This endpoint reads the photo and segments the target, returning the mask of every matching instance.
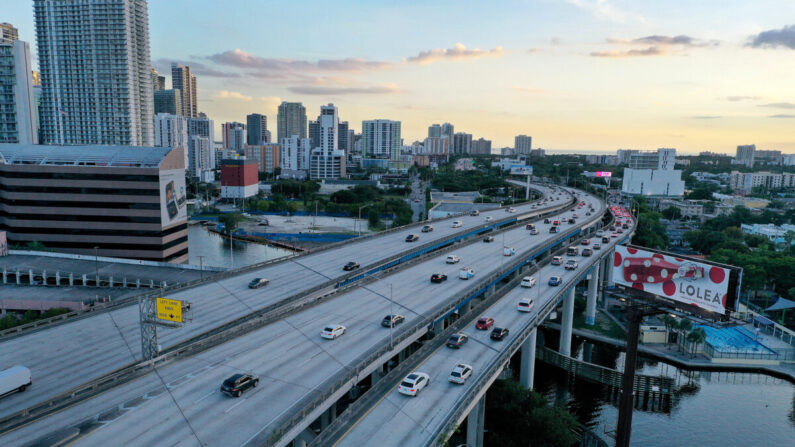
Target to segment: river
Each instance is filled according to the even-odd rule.
[[[638,374],[657,375],[661,374],[675,378],[678,390],[670,413],[657,413],[635,410],[633,414],[631,445],[641,447],[668,447],[691,446],[707,447],[774,446],[793,445],[795,438],[795,386],[787,381],[760,374],[686,371],[665,363],[640,357]],[[605,387],[588,382],[572,379],[555,367],[536,361],[535,389],[549,398],[564,404],[579,421],[613,444],[613,440],[605,436],[605,431],[615,431],[617,416],[616,405],[608,401]],[[591,362],[608,367],[623,369],[624,353],[607,346],[591,344],[575,338],[572,351],[582,360],[584,351],[591,349]]]
[[[200,256],[202,256],[201,262],[206,266],[225,267],[225,268],[240,267],[288,255],[293,252],[285,249],[261,244],[241,241],[232,241],[232,251],[230,255],[230,242],[228,238],[223,238],[219,235],[208,231],[200,225],[189,225],[188,230],[189,258],[189,264],[200,265]]]

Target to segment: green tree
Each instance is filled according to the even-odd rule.
[[[685,341],[686,341],[685,336],[693,327],[692,323],[688,318],[683,318],[678,321],[676,328],[679,334],[680,343],[679,344],[683,346]]]
[[[20,323],[16,316],[11,313],[7,313],[4,317],[0,318],[0,330],[9,329],[19,325]]]
[[[687,195],[685,199],[694,200],[715,200],[712,195],[714,189],[709,187],[701,186],[696,188]]]
[[[672,206],[667,207],[669,208],[664,209],[661,213],[664,218],[670,220],[677,220],[681,218],[682,214],[679,208]]]
[[[677,325],[677,320],[669,314],[664,314],[659,318],[666,328],[666,343],[669,343],[669,334]]]
[[[224,225],[224,233],[228,235],[235,231],[238,227],[238,225],[243,219],[242,215],[238,213],[226,213],[220,215],[218,219],[220,223]]]
[[[634,244],[649,248],[666,249],[668,245],[669,241],[664,228],[660,221],[660,213],[648,212],[646,213],[641,213],[638,221],[637,228],[632,240]]]
[[[703,328],[698,327],[691,330],[687,335],[686,340],[689,344],[690,348],[691,357],[695,357],[695,352],[698,346],[706,340],[707,335]]]
[[[381,223],[380,215],[378,211],[378,210],[371,208],[368,211],[368,224],[370,228],[376,228],[380,227]]]

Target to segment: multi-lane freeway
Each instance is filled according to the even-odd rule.
[[[490,274],[512,258],[504,255],[503,245],[514,247],[518,256],[558,236],[548,232],[548,226],[539,224],[540,234],[531,237],[525,228],[516,228],[497,235],[494,243],[477,242],[456,248],[455,252],[461,259],[460,264],[450,265],[444,263],[445,254],[425,260],[248,334],[195,356],[183,359],[158,369],[157,374],[151,374],[8,434],[4,439],[21,444],[39,439],[54,429],[62,427],[87,445],[129,444],[140,445],[152,443],[191,445],[200,441],[206,445],[244,445],[248,442],[258,442],[300,409],[300,402],[322,391],[321,384],[345,371],[358,361],[360,356],[375,347],[389,343],[392,332],[379,324],[383,316],[390,313],[406,315],[406,326],[426,316],[443,304],[462,294],[473,282],[457,279],[459,267],[464,265],[473,267],[476,276]],[[217,391],[223,379],[236,372],[248,372],[260,376],[259,386],[239,399],[229,399]],[[326,324],[341,324],[347,327],[346,335],[332,341],[322,339],[319,333]],[[403,244],[404,234],[397,232],[383,236],[385,245]],[[451,220],[436,223],[432,234],[450,233]],[[449,279],[441,284],[430,284],[429,275],[435,272],[447,273]],[[234,286],[242,285],[240,293],[246,292],[245,284],[252,274],[236,279]],[[484,215],[456,220],[469,221],[470,227],[484,221]],[[598,210],[592,218],[603,212],[602,203],[588,197]],[[492,214],[496,220],[508,214],[501,210]],[[351,258],[336,258],[335,267]],[[170,393],[164,393],[162,383],[169,384]],[[554,193],[559,203],[568,197]],[[256,293],[244,299],[257,299]],[[331,268],[327,265],[313,268]]]
[[[546,305],[563,291],[573,288],[586,274],[604,253],[608,253],[626,234],[621,237],[613,237],[590,257],[574,256],[564,256],[564,265],[570,258],[578,262],[578,268],[571,270],[565,269],[563,265],[546,264],[535,273],[536,285],[531,288],[516,287],[505,295],[478,317],[487,316],[494,319],[494,326],[508,328],[510,332],[502,341],[490,340],[490,330],[478,330],[473,323],[461,332],[469,337],[469,341],[461,349],[451,349],[443,346],[430,355],[416,370],[430,375],[430,384],[414,398],[400,394],[396,388],[382,399],[354,425],[336,445],[341,446],[356,446],[367,445],[369,440],[378,439],[381,446],[419,446],[432,445],[444,431],[444,427],[456,416],[455,411],[474,402],[466,400],[466,394],[480,381],[494,379],[485,375],[486,371],[504,356],[522,332],[541,323],[547,315],[539,315],[540,310],[555,309]],[[473,375],[463,384],[456,384],[448,381],[451,371],[459,363],[472,365]],[[531,312],[521,312],[516,308],[521,298],[532,298],[535,306]],[[562,277],[562,283],[557,286],[549,286],[549,279],[552,275]],[[601,238],[594,236],[591,240],[601,243]],[[463,421],[455,419],[456,424]]]

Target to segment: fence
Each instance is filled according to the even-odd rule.
[[[744,351],[738,352],[720,351],[708,343],[704,343],[703,348],[706,355],[711,358],[734,359],[746,359],[783,361],[784,362],[795,362],[795,348],[791,349],[781,349],[769,348],[774,350],[776,353],[764,352],[754,352]]]

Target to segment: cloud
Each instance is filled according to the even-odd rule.
[[[666,46],[699,47],[718,46],[720,42],[713,40],[704,40],[685,35],[670,36],[658,35],[652,35],[630,40],[608,39],[608,43],[633,44],[645,45]]]
[[[710,115],[698,115],[700,116],[695,116],[689,117],[693,119],[706,120],[718,119],[723,118],[720,116]]]
[[[171,72],[171,62],[191,67],[192,73],[196,76],[226,78],[236,78],[240,77],[240,73],[227,73],[207,66],[197,61],[184,61],[161,58],[152,63],[161,75],[169,75]]]
[[[503,48],[498,46],[490,50],[481,50],[477,48],[469,49],[462,43],[456,43],[453,48],[443,49],[434,49],[426,51],[422,51],[417,55],[406,58],[404,61],[422,64],[429,64],[443,60],[475,59],[487,56],[499,56],[503,54]]]
[[[622,51],[590,52],[590,56],[594,57],[613,58],[621,58],[645,56],[657,56],[665,54],[665,51],[658,47],[653,46],[641,49],[633,49]]]
[[[777,114],[775,115],[771,115],[767,117],[770,118],[781,118],[788,119],[795,118],[795,115],[791,114]]]
[[[734,102],[745,101],[753,101],[761,99],[760,97],[756,96],[729,96],[725,98],[727,99],[726,100]]]
[[[238,92],[226,90],[220,90],[213,95],[213,99],[225,99],[240,100],[248,102],[252,101],[254,99],[250,96],[248,96]]]
[[[795,49],[795,25],[789,25],[779,29],[764,31],[756,35],[751,37],[747,45],[748,46],[756,48],[770,48],[785,47],[791,49]]]
[[[588,11],[597,18],[610,20],[610,21],[622,23],[631,18],[636,21],[646,22],[645,18],[637,14],[629,13],[613,5],[612,0],[566,0],[567,3]]]
[[[760,107],[777,108],[780,109],[795,109],[795,103],[784,102],[780,102],[778,103],[761,104],[757,106]]]
[[[371,95],[394,94],[402,91],[396,84],[383,84],[376,86],[344,86],[322,85],[293,86],[288,88],[289,91],[296,94],[315,95],[345,95],[358,94]]]
[[[378,61],[373,61],[357,58],[333,59],[322,59],[314,62],[304,60],[277,58],[266,58],[254,55],[239,49],[235,49],[215,54],[205,57],[209,60],[217,64],[257,70],[262,71],[274,71],[278,72],[291,71],[351,71],[380,70],[390,68],[394,65],[390,62]]]

